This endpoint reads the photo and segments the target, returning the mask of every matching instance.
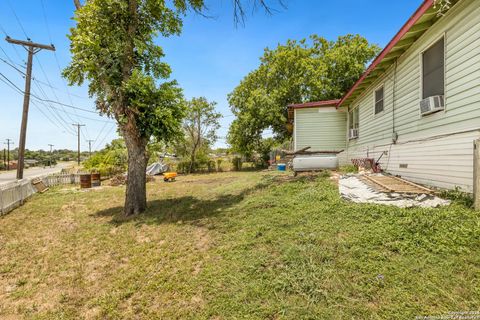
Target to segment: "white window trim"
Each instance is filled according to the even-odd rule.
[[[446,63],[447,59],[447,35],[446,30],[437,37],[421,50],[419,54],[419,64],[420,68],[419,73],[419,83],[420,81],[419,97],[418,104],[423,98],[423,56],[424,52],[431,48],[434,45],[443,38],[444,40],[444,99],[444,107],[443,112],[437,112],[430,114],[426,115],[422,115],[418,107],[418,114],[420,119],[429,118],[439,114],[445,114],[447,110],[447,96],[446,85],[447,81],[446,76],[447,67]]]
[[[360,105],[357,105],[356,107],[349,109],[347,109],[347,140],[349,141],[353,141],[358,139],[359,137],[360,117]],[[353,138],[350,137],[350,115],[351,111],[353,114],[354,110],[357,110],[358,116],[358,127],[356,128],[358,131],[358,136]]]
[[[385,83],[383,82],[378,85],[378,86],[373,88],[373,114],[374,118],[382,116],[385,112],[385,106],[386,108],[385,101]],[[383,88],[383,109],[381,112],[377,113],[375,113],[376,97],[376,91],[377,91],[381,88]]]

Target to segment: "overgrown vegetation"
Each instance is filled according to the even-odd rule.
[[[467,207],[473,207],[474,203],[473,195],[463,191],[458,187],[454,187],[456,188],[452,190],[445,189],[441,191],[440,190],[439,196],[443,198],[451,200],[461,204]]]
[[[109,176],[125,172],[127,168],[127,152],[124,140],[122,139],[117,139],[108,144],[107,144],[105,148],[100,151],[95,153],[83,163],[84,168],[92,172],[99,172],[103,176]]]
[[[385,206],[353,204],[340,199],[336,188],[327,176],[302,175],[296,178],[278,173],[240,172],[180,177],[176,183],[153,182],[148,184],[149,206],[145,215],[125,219],[122,213],[124,189],[120,187],[85,193],[74,189],[54,189],[29,201],[22,207],[0,219],[0,318],[67,319],[126,319],[131,318],[192,319],[413,319],[417,316],[440,316],[452,311],[477,310],[480,293],[480,218],[478,213],[455,201],[452,205],[437,209],[403,209]]]

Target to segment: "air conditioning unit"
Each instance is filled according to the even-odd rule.
[[[424,99],[420,101],[420,109],[421,115],[426,115],[439,111],[444,110],[445,105],[444,100],[444,96],[442,95],[438,95],[436,96],[432,96]]]
[[[358,138],[358,129],[350,129],[349,132],[349,139],[353,139]]]

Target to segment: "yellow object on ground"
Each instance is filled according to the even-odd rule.
[[[162,175],[164,176],[164,181],[166,182],[170,182],[168,181],[172,182],[176,180],[175,179],[177,176],[177,172],[166,172]]]

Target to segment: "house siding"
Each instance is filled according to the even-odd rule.
[[[347,142],[346,159],[372,157],[378,159],[382,153],[381,165],[386,171],[426,185],[450,188],[458,186],[467,191],[471,191],[473,182],[473,140],[480,137],[480,0],[462,0],[424,34],[397,60],[396,65],[392,66],[359,97],[348,108],[359,108],[359,138]],[[446,107],[444,111],[422,117],[419,112],[419,102],[421,98],[421,53],[443,35],[445,39],[445,95]],[[385,89],[384,113],[374,115],[373,91],[383,84]],[[397,144],[391,144],[394,131],[398,134]]]
[[[322,107],[318,108],[295,109],[295,131],[294,135],[295,149],[296,150],[310,146],[311,150],[324,151],[340,151],[345,149],[346,141],[346,113],[337,111],[335,107]]]

